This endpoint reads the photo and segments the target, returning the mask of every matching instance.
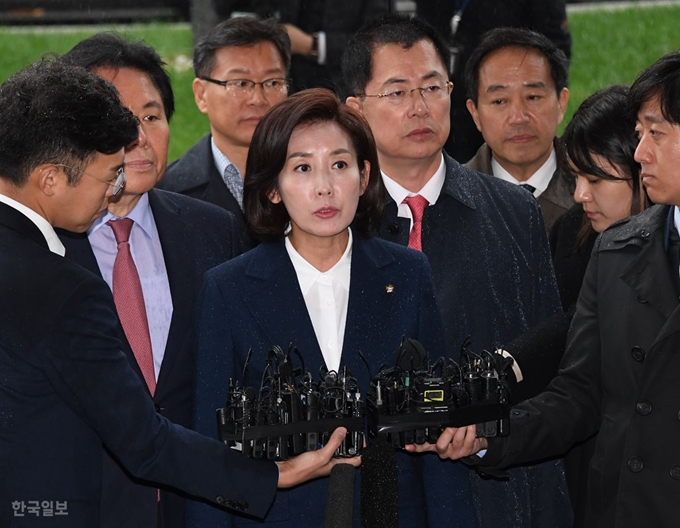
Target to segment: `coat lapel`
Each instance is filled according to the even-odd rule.
[[[679,302],[676,294],[675,285],[676,281],[673,276],[664,243],[663,227],[669,210],[666,206],[658,209],[648,227],[640,230],[636,228],[633,232],[624,231],[618,241],[630,244],[641,246],[639,254],[634,258],[621,275],[621,280],[634,290],[641,302],[646,302],[660,313],[666,321],[657,337],[657,342],[680,330],[680,317]]]
[[[306,369],[314,373],[320,365],[325,364],[299,285],[296,273],[288,255],[283,241],[262,244],[252,252],[253,256],[246,269],[246,281],[243,285],[243,299],[269,342],[281,346],[285,351],[290,343],[279,343],[281,335],[291,336],[292,342],[299,350],[306,361]]]
[[[158,231],[168,278],[171,296],[173,303],[173,310],[166,347],[157,385],[157,391],[161,392],[166,380],[172,371],[172,367],[178,356],[182,351],[187,349],[186,339],[194,340],[194,336],[188,330],[192,328],[195,315],[195,306],[191,299],[196,299],[195,284],[195,267],[192,259],[193,252],[191,246],[187,246],[187,238],[185,232],[187,225],[183,218],[181,208],[165,199],[157,190],[150,190],[149,195],[149,202]]]
[[[341,363],[351,365],[356,364],[358,360],[358,350],[367,355],[372,352],[365,347],[370,346],[373,335],[361,335],[356,329],[371,327],[366,324],[366,319],[372,315],[390,313],[390,307],[385,305],[383,301],[389,302],[390,287],[395,288],[390,283],[384,272],[384,268],[394,262],[394,257],[383,248],[372,240],[363,240],[355,233],[352,255],[350,289]]]

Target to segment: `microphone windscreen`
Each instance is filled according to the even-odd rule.
[[[382,435],[372,439],[368,447],[362,449],[361,498],[361,525],[365,528],[393,528],[398,525],[398,479],[396,454],[394,449]]]
[[[325,514],[324,528],[351,528],[353,523],[354,484],[356,471],[354,466],[349,464],[339,463],[331,469]]]

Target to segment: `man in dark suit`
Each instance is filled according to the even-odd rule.
[[[456,445],[439,445],[440,456],[457,458],[488,446],[485,456],[470,460],[483,467],[502,467],[560,453],[599,430],[588,482],[589,506],[585,527],[675,526],[680,512],[680,438],[678,420],[680,349],[680,238],[678,234],[680,218],[680,52],[672,52],[642,72],[630,88],[629,107],[638,113],[635,130],[639,139],[634,159],[641,164],[641,177],[650,199],[659,204],[612,226],[597,239],[577,305],[560,373],[542,394],[516,407],[512,413],[511,434],[508,438],[479,441],[460,435]]]
[[[368,120],[375,137],[383,177],[389,196],[380,236],[404,245],[416,239],[432,265],[438,302],[442,315],[449,356],[457,358],[464,340],[471,336],[476,351],[494,350],[560,309],[542,215],[535,200],[525,191],[500,180],[486,177],[461,166],[442,151],[449,129],[448,50],[435,30],[420,20],[396,16],[383,18],[361,29],[347,47],[343,60],[343,72],[354,94],[346,103],[359,109]],[[526,525],[531,520],[545,526],[569,526],[571,517],[560,461],[513,470],[510,482],[484,481],[470,473],[475,511],[468,490],[467,469],[429,457],[423,459],[430,526],[472,525],[476,520],[484,526]],[[424,200],[424,206],[419,209],[411,203]]]
[[[118,321],[108,286],[98,277],[64,257],[64,249],[53,227],[83,233],[106,209],[108,199],[119,192],[125,183],[123,147],[136,139],[138,132],[136,118],[120,104],[116,91],[107,81],[57,61],[41,62],[12,77],[0,87],[0,298],[0,455],[0,525],[8,527],[62,526],[72,528],[99,528],[102,481],[101,462],[104,444],[136,477],[177,488],[227,508],[263,517],[272,503],[276,486],[288,487],[328,471],[331,454],[342,439],[339,433],[325,451],[301,455],[290,464],[248,460],[222,444],[176,425],[157,413],[151,399],[120,348],[117,332]]]
[[[209,119],[211,132],[200,140],[179,159],[170,165],[158,187],[203,200],[218,205],[234,214],[246,250],[255,245],[254,239],[248,234],[242,201],[246,159],[255,127],[269,108],[287,96],[287,77],[290,64],[290,42],[283,27],[272,20],[262,21],[253,18],[241,17],[222,22],[198,42],[194,51],[194,68],[196,77],[192,83],[197,106]]]
[[[549,231],[555,221],[573,205],[573,179],[565,175],[555,148],[556,133],[567,107],[569,92],[566,86],[568,70],[568,59],[546,36],[525,29],[501,28],[488,32],[467,63],[466,72],[468,91],[467,107],[485,142],[466,166],[478,171],[522,186],[536,197],[541,208],[546,225]]]
[[[149,332],[152,359],[140,359],[140,344],[130,338],[131,328],[125,328],[125,314],[120,314],[119,338],[132,367],[144,381],[145,360],[149,365],[146,382],[157,409],[171,421],[186,427],[190,426],[194,380],[195,330],[195,307],[204,272],[240,253],[239,236],[233,215],[213,205],[172,193],[153,189],[165,170],[169,137],[168,123],[174,110],[170,81],[156,52],[141,43],[130,43],[112,34],[99,34],[82,41],[64,56],[64,60],[87,69],[111,81],[120,93],[123,102],[140,121],[139,139],[125,149],[127,181],[124,191],[109,202],[107,213],[95,221],[86,234],[60,233],[68,257],[102,278],[114,289],[115,260],[118,253],[113,221],[120,218],[130,218],[134,223],[130,233],[130,246],[140,280]],[[173,491],[162,489],[159,496],[156,488],[146,485],[122,470],[118,462],[106,456],[103,462],[102,526],[156,526],[159,514],[164,527],[183,527],[183,499]]]

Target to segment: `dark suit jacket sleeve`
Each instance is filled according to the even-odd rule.
[[[584,281],[583,286],[569,334],[566,351],[558,375],[543,393],[513,408],[511,415],[511,435],[504,439],[489,439],[490,448],[487,454],[481,461],[481,466],[508,466],[562,454],[575,442],[584,440],[597,431],[600,421],[601,383],[601,356],[597,301],[597,278],[598,256],[596,251],[592,256]]]
[[[231,370],[232,351],[226,302],[214,277],[214,270],[206,274],[203,289],[199,298],[197,314],[198,320],[198,353],[196,363],[196,385],[194,397],[193,429],[208,437],[217,438],[216,408],[226,405],[228,387],[225,383]],[[189,501],[186,507],[186,520],[187,528],[216,527],[232,527],[232,517],[202,504]],[[239,457],[246,458],[242,454],[234,452]]]
[[[103,442],[134,476],[179,488],[193,495],[231,507],[242,508],[247,505],[248,514],[263,517],[274,498],[279,472],[273,463],[254,463],[229,450],[226,446],[175,425],[156,413],[152,402],[139,379],[131,369],[116,337],[117,320],[110,292],[103,282],[93,277],[82,281],[65,300],[46,334],[47,338],[37,346],[41,367],[60,396],[99,436]]]

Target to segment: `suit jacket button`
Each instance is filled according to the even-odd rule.
[[[643,463],[641,459],[637,457],[632,457],[628,460],[627,465],[627,466],[630,472],[636,473],[640,472],[643,468]]]
[[[644,229],[640,231],[640,236],[644,238],[648,238],[650,236],[650,232],[647,230]]]
[[[238,502],[238,509],[245,511],[248,510],[249,506],[249,503],[245,502]]]
[[[215,500],[216,503],[220,505],[225,505],[226,501],[223,496],[217,496]]]
[[[639,415],[644,416],[646,416],[651,413],[652,409],[652,406],[650,402],[646,401],[642,401],[636,404],[636,411]]]
[[[640,347],[638,346],[634,346],[631,351],[632,356],[634,360],[638,362],[642,362],[645,358],[645,354],[644,350]]]
[[[393,222],[389,224],[387,229],[390,234],[395,235],[398,233],[399,233],[399,226],[398,224]]]
[[[680,480],[680,465],[676,464],[677,465],[673,465],[670,469],[670,476],[675,480]]]

